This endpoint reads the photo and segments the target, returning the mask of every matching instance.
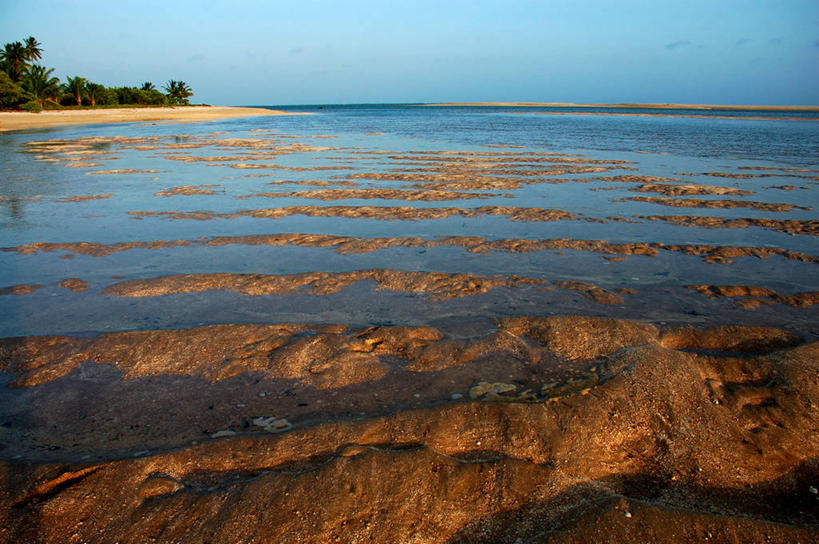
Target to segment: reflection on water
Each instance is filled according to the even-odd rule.
[[[428,323],[457,318],[578,313],[672,322],[773,324],[816,334],[811,294],[788,306],[785,296],[819,290],[815,271],[819,172],[819,126],[816,113],[795,113],[801,121],[745,119],[542,114],[527,108],[427,108],[412,106],[324,107],[318,115],[249,118],[187,125],[115,125],[0,135],[0,248],[0,310],[0,336],[185,326],[225,322]],[[355,273],[357,279],[323,295],[298,289],[252,296],[223,291],[207,274],[258,274],[276,278],[311,273]],[[387,271],[473,275],[484,279],[522,277],[538,284],[499,285],[442,302],[424,292],[371,282]],[[136,300],[103,292],[117,282],[160,278],[198,273],[203,285],[182,294],[157,293]],[[714,289],[688,287],[742,285],[769,289],[716,298]],[[600,303],[571,281],[619,294],[619,303]],[[719,116],[778,117],[782,112],[718,112]],[[88,282],[89,289],[76,292],[59,285],[68,278]],[[19,296],[5,288],[23,284],[43,287]]]

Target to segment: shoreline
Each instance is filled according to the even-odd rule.
[[[679,109],[702,110],[732,110],[755,111],[799,111],[808,112],[819,111],[819,106],[797,106],[745,105],[683,104],[628,103],[614,103],[610,104],[600,103],[593,103],[585,104],[561,102],[446,102],[444,103],[434,103],[420,104],[424,107],[556,107],[634,109]]]
[[[210,121],[231,118],[284,115],[304,115],[304,113],[249,107],[211,106],[169,106],[167,107],[123,108],[79,110],[50,110],[37,113],[25,112],[0,112],[0,132],[34,129],[54,128],[98,124],[142,122],[158,121],[187,122]]]

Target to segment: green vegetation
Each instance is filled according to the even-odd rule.
[[[20,109],[37,112],[43,109],[53,109],[95,107],[189,105],[189,99],[194,93],[184,81],[170,80],[164,87],[165,95],[150,82],[145,82],[139,87],[108,87],[79,76],[67,77],[65,84],[61,85],[59,79],[51,75],[55,71],[35,63],[42,58],[41,44],[32,36],[21,42],[6,43],[0,53],[0,109]]]
[[[167,93],[169,101],[174,104],[183,105],[188,105],[189,102],[188,98],[194,94],[185,82],[181,81],[170,80],[164,87]]]
[[[75,76],[74,78],[68,77],[64,88],[69,91],[75,99],[78,107],[82,105],[82,98],[85,93],[85,87],[88,82],[83,77]]]
[[[60,91],[59,80],[51,75],[54,69],[47,69],[40,65],[35,64],[28,66],[22,80],[23,85],[23,89],[31,100],[39,103],[40,108],[44,108],[47,99],[53,101]]]

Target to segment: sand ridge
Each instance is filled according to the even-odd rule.
[[[750,208],[762,211],[771,212],[789,212],[795,209],[809,211],[813,208],[787,203],[770,203],[766,202],[725,199],[715,200],[697,199],[689,198],[675,199],[664,197],[634,196],[621,199],[627,201],[644,202],[672,207],[701,208],[719,208],[723,209],[744,208]]]
[[[649,216],[637,215],[636,218],[649,221],[663,221],[682,226],[688,226],[710,228],[737,228],[758,227],[783,232],[794,235],[809,235],[814,236],[819,235],[819,220],[770,219],[754,218],[727,218],[708,216],[661,216],[657,215]]]
[[[819,257],[796,251],[776,247],[726,246],[699,244],[668,244],[657,242],[616,243],[603,240],[589,240],[565,238],[539,239],[489,239],[478,236],[439,236],[434,238],[414,237],[392,237],[370,238],[303,233],[282,233],[266,235],[217,236],[190,240],[169,240],[137,241],[106,244],[83,242],[71,242],[59,243],[39,242],[13,247],[0,248],[0,251],[13,252],[23,255],[57,251],[65,252],[62,258],[70,258],[77,254],[95,257],[105,257],[119,252],[138,249],[153,250],[201,245],[214,247],[227,245],[294,246],[329,248],[340,254],[367,253],[395,247],[422,248],[451,247],[461,247],[472,253],[485,254],[496,251],[520,253],[548,250],[574,250],[624,256],[636,255],[654,257],[661,250],[697,256],[710,263],[730,264],[736,258],[751,257],[761,259],[777,256],[793,261],[819,263]]]
[[[218,290],[227,290],[249,296],[296,294],[302,292],[317,295],[335,294],[344,288],[361,281],[375,281],[379,290],[424,294],[436,301],[479,294],[500,287],[546,286],[553,285],[558,288],[577,291],[590,300],[603,304],[620,304],[624,299],[619,295],[585,282],[563,280],[552,282],[541,279],[516,276],[481,276],[477,274],[410,271],[377,269],[334,273],[318,272],[284,275],[221,273],[205,274],[181,274],[144,279],[127,280],[108,287],[102,292],[107,295],[131,297],[145,297]]]
[[[250,217],[270,219],[277,219],[294,215],[304,215],[310,217],[338,217],[362,219],[374,219],[384,221],[414,221],[445,218],[454,216],[462,217],[506,216],[512,221],[528,221],[543,222],[576,220],[601,223],[606,221],[601,219],[578,216],[567,211],[554,209],[489,206],[474,208],[453,207],[419,208],[397,206],[393,207],[371,206],[340,206],[289,206],[285,207],[244,210],[228,213],[220,213],[207,210],[195,211],[132,211],[126,212],[134,219],[143,219],[149,217],[158,217],[173,220],[191,219],[196,220],[232,219],[240,217]]]

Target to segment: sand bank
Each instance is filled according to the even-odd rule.
[[[114,296],[147,297],[217,290],[227,290],[250,296],[296,294],[301,292],[316,295],[326,295],[338,293],[342,289],[360,281],[371,281],[377,284],[377,290],[423,294],[429,295],[432,300],[441,300],[484,293],[499,287],[512,288],[535,285],[544,286],[551,283],[547,280],[515,276],[505,277],[499,276],[489,277],[471,274],[390,270],[381,269],[334,273],[320,272],[284,275],[244,274],[181,274],[154,278],[129,280],[108,287],[103,293]],[[602,304],[618,304],[623,302],[623,298],[589,283],[574,281],[555,281],[553,287],[577,291],[590,300]]]
[[[73,110],[45,111],[39,113],[21,112],[0,112],[0,131],[32,129],[94,124],[157,121],[209,121],[228,118],[273,115],[289,115],[289,112],[259,108],[215,106],[187,106],[180,107],[121,108],[111,109]]]
[[[585,104],[558,102],[465,102],[461,103],[438,103],[422,104],[426,106],[437,106],[441,107],[452,106],[485,107],[562,107],[585,108],[619,108],[642,109],[687,109],[706,110],[781,111],[819,111],[819,106],[796,106],[754,105],[723,105],[701,104],[665,104],[643,103],[623,103],[605,104],[601,103]]]
[[[815,118],[791,116],[758,116],[732,115],[663,113],[664,110],[717,111],[741,111],[794,112],[814,112],[819,111],[819,106],[747,106],[725,105],[669,104],[590,104],[554,103],[497,102],[490,103],[453,103],[425,104],[424,106],[470,107],[528,107],[551,108],[586,108],[590,110],[594,108],[633,110],[647,110],[643,113],[610,111],[539,111],[534,113],[542,115],[585,115],[608,116],[674,117],[695,118],[720,119],[764,120],[786,120],[815,121]]]

